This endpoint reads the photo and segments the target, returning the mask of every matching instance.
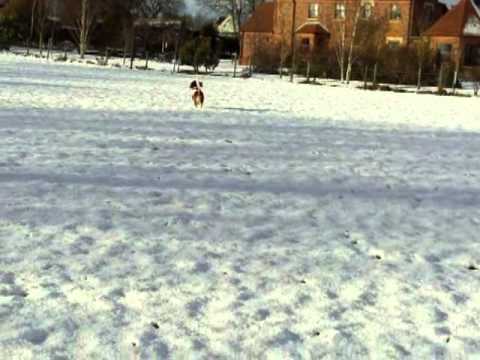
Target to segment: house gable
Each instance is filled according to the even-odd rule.
[[[480,2],[480,0],[462,0],[441,18],[429,29],[423,34],[432,37],[451,37],[474,36],[480,36],[480,17],[478,9],[474,2],[475,1]]]
[[[474,15],[470,15],[472,16],[469,16],[465,24],[463,34],[466,36],[480,36],[480,19],[476,16]]]
[[[220,35],[228,35],[235,34],[235,24],[234,24],[232,16],[230,15],[218,24],[217,29]]]

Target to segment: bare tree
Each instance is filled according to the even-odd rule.
[[[290,33],[291,38],[290,42],[291,46],[291,56],[290,77],[290,82],[293,82],[296,69],[296,22],[297,4],[296,0],[292,0],[292,5],[291,26],[291,35]]]
[[[35,2],[37,3],[36,10],[37,14],[36,19],[36,25],[38,36],[38,47],[40,51],[40,55],[42,56],[45,43],[45,30],[47,22],[49,6],[49,0],[36,0]]]
[[[368,79],[368,72],[370,67],[373,67],[373,77],[372,81],[374,88],[377,84],[378,65],[386,48],[385,39],[388,28],[388,20],[385,16],[381,17],[375,16],[370,16],[366,18],[361,18],[358,24],[357,35],[357,55],[364,68],[364,87],[366,87],[366,83]]]
[[[345,3],[336,3],[335,15],[336,19],[334,27],[336,34],[333,38],[333,46],[335,53],[336,58],[339,68],[340,75],[340,79],[343,83],[345,79],[346,46],[347,27]]]
[[[279,46],[280,50],[280,57],[279,72],[280,78],[283,78],[283,69],[287,60],[288,56],[292,53],[292,47],[289,43],[287,39],[291,38],[291,33],[292,29],[288,27],[289,23],[294,17],[290,18],[291,8],[285,4],[279,4],[279,12],[280,10],[279,18],[280,38],[280,42]]]
[[[415,48],[415,52],[417,63],[417,91],[420,91],[422,84],[422,79],[423,73],[425,66],[433,60],[433,53],[431,47],[430,39],[427,37],[420,37],[414,44]]]
[[[38,34],[38,47],[40,51],[41,56],[43,51],[44,45],[44,37],[46,25],[48,14],[48,10],[49,0],[32,0],[31,4],[30,25],[29,36],[27,40],[27,55],[31,54],[30,53],[30,48],[34,38],[35,32]]]
[[[31,11],[30,22],[30,26],[29,37],[27,41],[27,55],[31,54],[30,53],[30,49],[34,34],[36,17],[35,17],[38,1],[39,0],[33,0],[32,2]]]
[[[452,90],[453,94],[455,94],[458,81],[459,71],[460,73],[462,63],[463,61],[463,50],[461,46],[459,47],[454,49],[453,53],[454,73],[453,72]]]
[[[86,52],[93,32],[102,19],[102,17],[107,9],[108,2],[105,0],[67,0],[65,7],[72,34],[74,39],[77,44],[81,58],[84,58]]]
[[[120,32],[123,48],[123,64],[125,65],[126,62],[127,52],[129,49],[133,51],[132,47],[133,41],[132,36],[133,38],[134,14],[135,10],[138,0],[105,0],[105,7],[110,10],[110,16],[115,16],[115,22],[120,24],[121,29]]]
[[[183,7],[183,0],[133,0],[133,8],[134,13],[140,17],[149,18],[157,18],[161,14],[167,15],[171,15],[178,14]]]
[[[133,37],[134,45],[137,35],[141,40],[145,51],[146,63],[145,67],[148,68],[148,63],[150,56],[150,48],[151,38],[155,32],[154,31],[159,21],[162,22],[165,17],[179,14],[183,7],[183,2],[180,0],[134,0],[133,5],[133,12],[136,18],[134,22],[134,33]]]
[[[348,11],[347,15],[352,14],[351,18],[347,20],[351,23],[351,28],[349,32],[349,38],[348,36],[349,46],[348,53],[346,74],[345,79],[348,84],[351,78],[352,66],[354,54],[354,51],[356,44],[358,30],[358,26],[361,14],[362,8],[361,0],[354,0],[349,3],[350,7]],[[344,22],[347,23],[347,21]]]

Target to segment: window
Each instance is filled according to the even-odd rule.
[[[398,49],[402,44],[404,39],[401,37],[387,37],[386,40],[387,46],[391,49]]]
[[[320,6],[321,5],[312,3],[313,4],[309,4],[308,11],[308,17],[311,18],[315,18],[319,17],[320,13]]]
[[[397,21],[401,19],[401,9],[399,5],[397,4],[392,4],[390,10],[390,20],[395,21]]]
[[[425,21],[427,24],[431,24],[433,22],[434,14],[434,5],[431,3],[425,3],[424,6],[424,17]]]
[[[480,45],[466,45],[465,48],[465,57],[464,64],[467,66],[480,66]]]
[[[361,12],[361,17],[364,19],[369,19],[371,16],[373,11],[373,7],[371,3],[366,3],[362,5]]]
[[[387,44],[388,48],[392,49],[396,49],[400,48],[401,42],[398,40],[390,40],[386,42],[388,43]]]
[[[343,3],[336,3],[335,8],[335,19],[345,19],[346,11],[345,4]]]
[[[438,45],[437,50],[439,56],[441,61],[449,60],[451,59],[452,49],[452,44],[444,43]]]

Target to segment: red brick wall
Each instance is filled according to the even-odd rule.
[[[333,41],[338,34],[338,30],[342,25],[343,21],[335,19],[335,5],[340,1],[330,0],[297,0],[296,25],[297,27],[309,20],[318,20],[324,25],[331,34]],[[391,21],[388,36],[403,37],[407,37],[409,25],[410,9],[410,0],[378,0],[374,2],[373,12],[374,16],[389,15],[390,7],[393,3],[400,5],[402,16],[400,21]],[[276,13],[275,32],[280,33],[285,32],[290,34],[291,28],[292,6],[290,0],[277,0]],[[345,1],[346,9],[346,34],[351,33],[353,19],[355,10],[358,5],[358,1]],[[308,8],[310,3],[318,3],[320,6],[320,16],[316,19],[308,19]]]
[[[269,48],[278,48],[279,40],[279,36],[271,33],[243,33],[241,41],[242,41],[240,60],[240,65],[250,65],[256,51],[260,51],[260,49]]]
[[[388,30],[386,36],[395,40],[399,40],[404,44],[409,43],[411,33],[414,32],[416,18],[421,17],[425,2],[431,2],[434,6],[434,17],[441,17],[443,7],[439,6],[437,0],[416,0],[415,11],[412,7],[413,0],[373,0],[373,16],[378,17],[385,16],[388,21]],[[297,0],[295,27],[297,28],[309,20],[315,20],[320,21],[330,34],[330,45],[334,44],[338,41],[340,31],[344,25],[347,38],[352,32],[352,25],[355,12],[360,2],[359,0],[345,0],[346,12],[346,20],[341,20],[335,19],[335,5],[342,1],[330,0]],[[293,9],[292,0],[276,0],[274,14],[274,34],[289,47],[291,47],[292,13]],[[243,43],[242,58],[243,63],[247,62],[246,58],[250,56],[252,51],[251,47],[252,41],[248,39],[252,35],[247,35],[246,39]],[[309,19],[308,14],[309,4],[315,3],[320,5],[320,13],[318,18],[314,19]],[[400,7],[401,15],[401,19],[389,21],[392,4],[396,4]],[[297,42],[306,35],[297,35]]]

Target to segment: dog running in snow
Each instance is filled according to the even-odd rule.
[[[193,80],[190,85],[190,89],[194,91],[193,92],[192,99],[195,107],[198,108],[198,107],[203,108],[204,100],[205,102],[205,97],[203,89],[203,83],[197,80]]]

